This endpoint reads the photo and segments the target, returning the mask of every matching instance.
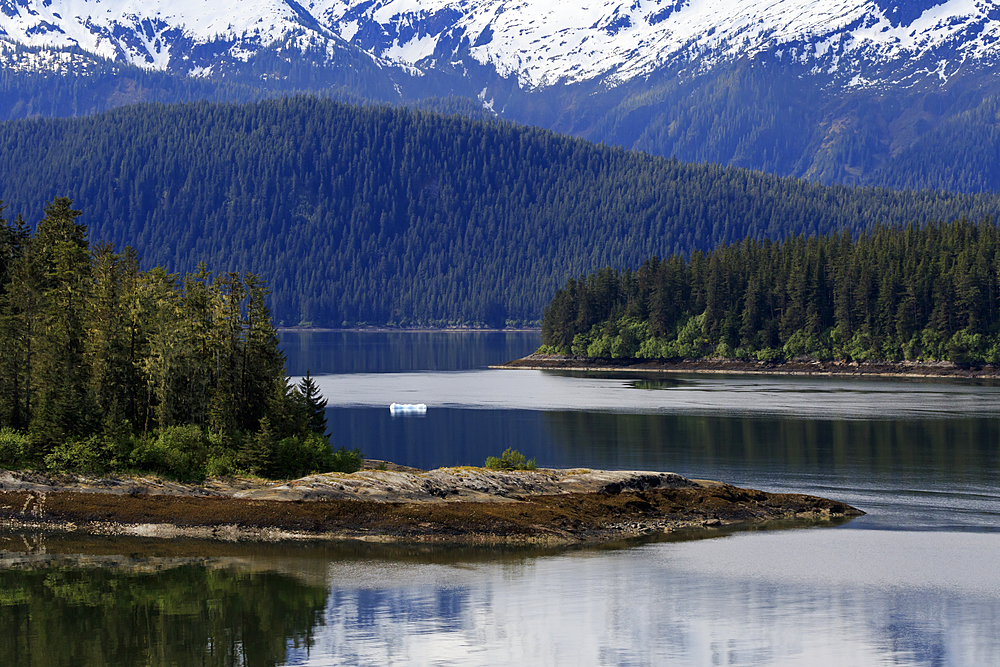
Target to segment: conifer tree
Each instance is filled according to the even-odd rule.
[[[241,378],[241,414],[240,421],[244,428],[253,427],[266,413],[268,401],[277,383],[284,380],[285,358],[278,348],[278,339],[267,303],[268,290],[263,280],[254,274],[245,274],[244,279],[247,302]]]
[[[298,388],[303,400],[307,417],[307,426],[311,431],[320,435],[326,435],[327,421],[325,410],[328,403],[327,399],[322,398],[318,388],[308,369],[306,375],[300,380]]]
[[[0,201],[0,339],[4,342],[0,349],[0,425],[5,423],[21,429],[27,424],[27,396],[28,376],[25,366],[24,352],[25,322],[21,311],[15,303],[15,296],[20,288],[14,277],[17,266],[21,263],[30,233],[20,214],[11,226],[2,216],[5,206]]]
[[[39,224],[31,245],[30,255],[38,270],[33,277],[40,282],[39,314],[40,330],[32,337],[36,339],[32,371],[35,399],[31,415],[31,429],[34,439],[46,448],[70,435],[84,435],[94,430],[96,413],[93,396],[89,387],[89,370],[84,360],[85,344],[84,335],[87,303],[91,288],[91,269],[86,226],[75,221],[83,212],[71,208],[72,201],[60,196],[45,208],[45,217]]]

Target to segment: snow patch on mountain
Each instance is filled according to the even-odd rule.
[[[36,74],[40,73],[65,75],[74,74],[84,74],[98,70],[95,58],[86,54],[72,52],[60,49],[46,48],[27,48],[10,41],[0,36],[0,69],[11,72]]]
[[[179,45],[218,43],[232,44],[228,55],[237,60],[245,60],[261,47],[278,42],[291,32],[303,30],[301,16],[287,3],[274,0],[241,0],[238,9],[229,4],[215,1],[153,0],[0,0],[0,27],[11,40],[30,46],[65,47],[77,46],[86,51],[108,59],[120,60],[149,69],[165,70],[179,67]]]

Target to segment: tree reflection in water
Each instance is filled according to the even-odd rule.
[[[305,584],[297,578],[274,572],[248,572],[229,567],[213,568],[193,563],[156,571],[145,563],[140,569],[55,567],[27,570],[0,570],[0,665],[91,666],[161,666],[186,665],[263,667],[285,663],[289,646],[307,650],[313,645],[315,628],[322,624],[327,588]]]

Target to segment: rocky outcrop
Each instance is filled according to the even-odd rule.
[[[864,514],[844,503],[800,494],[773,494],[719,483],[691,480],[672,473],[582,470],[499,471],[476,468],[445,468],[428,472],[405,470],[366,470],[351,474],[326,473],[288,482],[270,483],[251,480],[213,481],[197,486],[144,478],[104,479],[77,477],[54,478],[22,473],[0,474],[0,527],[16,530],[168,538],[182,537],[232,541],[359,540],[369,542],[560,545],[592,543],[670,533],[687,529],[716,529],[724,526],[786,520],[825,522]]]
[[[428,471],[409,469],[386,470],[368,469],[352,473],[323,473],[283,482],[272,482],[247,478],[206,480],[202,483],[188,484],[152,477],[92,477],[76,475],[49,476],[36,473],[0,471],[0,490],[29,491],[42,494],[55,491],[71,491],[83,493],[135,494],[225,497],[258,500],[295,501],[314,500],[365,500],[379,502],[512,502],[529,496],[577,493],[598,493],[613,494],[662,488],[695,488],[705,483],[690,480],[674,473],[577,469],[552,469],[503,471],[472,467],[451,467]]]

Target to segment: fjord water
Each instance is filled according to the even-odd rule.
[[[477,463],[512,446],[546,466],[662,470],[770,490],[807,492],[844,500],[869,514],[834,527],[785,524],[752,531],[708,531],[678,539],[570,550],[432,549],[370,545],[233,545],[78,542],[24,535],[0,537],[0,633],[0,663],[29,664],[581,665],[1000,665],[1000,385],[977,382],[727,376],[622,376],[486,369],[487,365],[526,354],[538,346],[538,333],[307,332],[281,334],[293,376],[311,371],[329,402],[328,416],[334,444],[361,448],[367,456],[420,467]],[[390,402],[425,402],[426,416],[392,417]]]

